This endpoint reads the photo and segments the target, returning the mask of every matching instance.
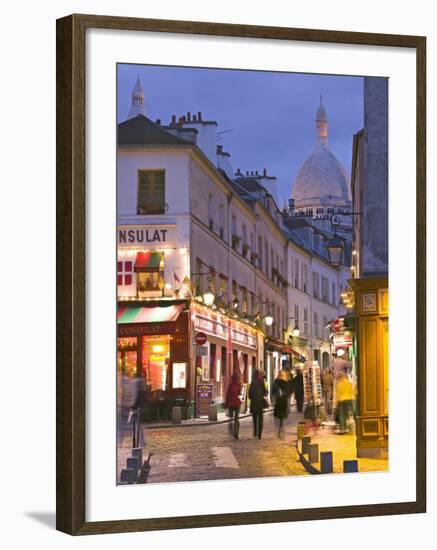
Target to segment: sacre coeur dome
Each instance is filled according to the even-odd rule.
[[[327,116],[321,99],[316,115],[317,143],[313,151],[300,168],[293,186],[292,195],[297,209],[308,207],[327,206],[349,206],[351,202],[349,179],[344,168],[331,150],[327,142],[328,133]]]

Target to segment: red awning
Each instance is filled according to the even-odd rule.
[[[138,271],[145,272],[158,271],[159,269],[162,256],[160,252],[137,252],[136,259],[134,269],[137,273]]]
[[[130,323],[159,323],[172,321],[173,322],[177,320],[185,304],[174,304],[176,305],[152,307],[119,307],[118,312],[117,321],[119,324]]]
[[[285,344],[284,343],[283,350],[282,348],[283,353],[293,354],[299,357],[302,355],[290,346]]]

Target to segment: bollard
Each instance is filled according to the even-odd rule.
[[[344,460],[343,463],[343,472],[346,473],[357,473],[358,471],[358,461],[356,460]]]
[[[302,440],[302,454],[306,454],[310,451],[309,450],[308,448],[311,443],[311,437],[309,436],[303,436],[301,442]]]
[[[217,413],[217,405],[213,404],[210,404],[208,410],[208,421],[217,421],[218,418]]]
[[[308,446],[308,460],[310,464],[319,462],[319,445],[317,444],[311,444],[309,445]]]
[[[133,448],[132,451],[132,457],[136,458],[138,459],[139,469],[141,468],[143,462],[142,457],[142,453],[143,449],[141,448]]]
[[[140,466],[139,461],[137,457],[128,457],[126,461],[127,470],[128,469],[133,469],[137,471],[138,470]]]
[[[299,423],[297,426],[297,437],[298,441],[303,439],[302,438],[304,437],[305,433],[305,423]]]
[[[121,472],[120,479],[121,483],[125,483],[132,484],[136,482],[137,478],[137,470],[126,468],[127,469],[122,469]]]
[[[176,406],[172,408],[172,423],[175,424],[180,424],[182,419],[182,412],[181,407]]]
[[[333,455],[332,451],[328,451],[330,452],[321,452],[320,455],[320,470],[322,474],[334,473],[333,472]]]

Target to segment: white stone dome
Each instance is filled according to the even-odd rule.
[[[318,143],[311,154],[305,161],[298,173],[292,191],[292,198],[294,199],[296,208],[323,206],[345,206],[351,204],[350,186],[348,176],[344,168],[326,143]]]

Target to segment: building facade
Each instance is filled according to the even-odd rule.
[[[217,145],[217,122],[204,120],[201,113],[173,116],[167,125],[152,121],[145,115],[143,90],[138,78],[132,93],[132,105],[127,120],[118,125],[117,199],[118,203],[118,250],[117,273],[118,297],[118,364],[120,369],[141,376],[152,399],[195,401],[200,387],[209,389],[212,401],[222,403],[233,371],[238,371],[244,384],[248,384],[255,369],[263,371],[270,389],[280,369],[293,364],[293,360],[318,360],[321,366],[329,366],[331,359],[331,341],[326,326],[340,315],[339,295],[342,289],[342,270],[332,267],[326,260],[326,234],[312,224],[301,228],[296,217],[280,210],[277,204],[276,178],[266,173],[233,171],[230,154]],[[300,340],[290,339],[290,326],[299,325]]]
[[[354,251],[352,269],[353,278],[350,282],[355,294],[355,309],[357,320],[358,367],[359,371],[358,389],[357,442],[358,456],[385,458],[388,454],[388,247],[388,79],[383,78],[365,77],[364,82],[364,128],[354,136],[352,181],[353,210],[361,213],[354,225],[353,247]]]

